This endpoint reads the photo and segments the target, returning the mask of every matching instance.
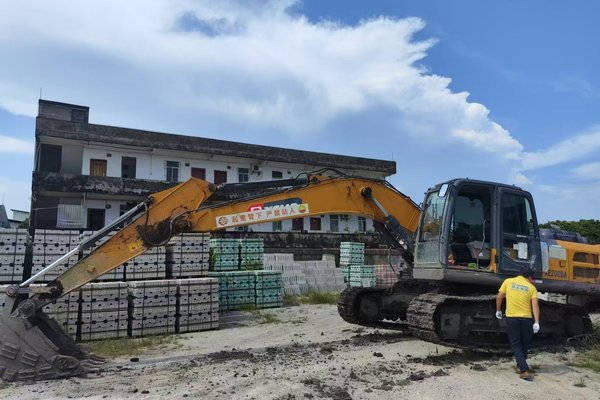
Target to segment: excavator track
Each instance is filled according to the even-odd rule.
[[[435,293],[427,293],[416,297],[409,306],[407,314],[407,323],[412,334],[416,337],[432,343],[479,352],[494,353],[503,353],[510,349],[506,335],[506,320],[497,320],[494,315],[495,309],[495,296],[491,295],[473,296],[457,296]],[[563,343],[570,337],[593,333],[590,317],[582,307],[550,302],[540,301],[540,319],[542,323],[542,330],[532,338],[532,347]]]
[[[505,353],[510,350],[506,332],[506,320],[496,320],[495,315],[495,295],[458,295],[449,287],[437,287],[413,281],[402,281],[393,288],[348,288],[342,293],[338,306],[338,312],[345,321],[352,324],[375,328],[398,330],[409,330],[413,336],[425,341],[451,347],[485,353]],[[571,337],[593,333],[591,321],[583,307],[540,301],[540,318],[542,322],[542,330],[532,338],[533,347],[563,343]]]

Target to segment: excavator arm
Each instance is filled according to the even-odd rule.
[[[8,357],[0,351],[0,378],[8,380],[30,380],[72,376],[84,373],[91,359],[41,311],[41,307],[55,299],[73,291],[153,247],[166,244],[173,235],[185,232],[208,232],[246,225],[328,214],[353,214],[372,219],[377,227],[384,231],[386,237],[410,254],[410,237],[416,230],[420,213],[419,207],[407,197],[383,181],[365,178],[347,177],[328,177],[314,173],[306,179],[276,182],[271,184],[263,182],[227,185],[216,188],[213,184],[194,178],[167,190],[155,194],[124,219],[113,222],[113,226],[128,223],[112,237],[74,265],[55,280],[17,305],[15,300],[19,294],[30,291],[29,284],[43,272],[26,281],[17,288],[12,288],[7,292],[10,298],[4,311],[0,316],[0,344],[13,349]],[[243,193],[236,199],[208,206],[204,205],[211,196],[232,191]],[[244,190],[284,187],[289,187],[244,197]],[[83,246],[94,245],[88,241]]]

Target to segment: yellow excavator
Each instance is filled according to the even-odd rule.
[[[466,179],[455,179],[428,189],[421,207],[384,181],[348,176],[330,171],[321,171],[286,180],[216,185],[195,178],[153,195],[43,270],[20,284],[7,288],[4,309],[0,315],[0,377],[4,380],[37,380],[81,375],[96,367],[98,361],[78,345],[51,319],[41,311],[43,306],[114,269],[152,247],[166,244],[173,235],[185,232],[209,232],[259,223],[327,214],[353,214],[372,219],[375,227],[404,258],[408,267],[403,270],[393,288],[348,288],[342,293],[338,308],[340,316],[349,323],[394,329],[408,329],[418,338],[444,345],[481,351],[496,351],[507,346],[504,323],[495,318],[494,296],[503,279],[516,275],[524,264],[535,270],[535,284],[539,291],[569,295],[568,304],[541,302],[541,331],[534,337],[537,343],[561,342],[567,338],[590,333],[593,327],[585,307],[600,300],[600,247],[577,242],[538,228],[532,195],[516,186]],[[45,287],[31,284],[70,257],[89,247],[115,229],[117,233]]]

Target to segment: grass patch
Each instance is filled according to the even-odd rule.
[[[597,340],[596,343],[590,349],[583,351],[577,358],[575,365],[581,367],[589,369],[595,372],[600,372],[600,344]],[[600,338],[600,323],[596,323],[594,327],[596,337]]]
[[[89,344],[93,353],[103,357],[112,358],[137,355],[141,354],[144,350],[165,347],[172,345],[178,345],[178,338],[174,335],[163,335],[159,336],[152,336],[144,338],[135,338],[113,339],[90,342]]]
[[[9,382],[4,381],[0,381],[0,390],[7,389],[12,386],[11,385]]]
[[[282,320],[276,314],[270,313],[258,313],[258,315],[263,319],[258,323],[263,324],[278,324],[282,322]]]
[[[243,305],[237,306],[236,311],[250,312],[254,312],[258,310],[257,309],[256,305],[252,304],[245,304],[247,305]]]
[[[303,304],[337,304],[340,297],[340,293],[336,292],[328,292],[324,293],[316,292],[310,292],[306,294],[298,296],[284,296],[284,305],[289,306],[295,306]]]

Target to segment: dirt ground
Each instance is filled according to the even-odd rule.
[[[178,340],[160,348],[146,349],[135,363],[128,359],[116,359],[106,364],[98,375],[32,384],[0,384],[0,398],[11,399],[181,399],[185,398],[222,399],[455,399],[600,399],[600,374],[572,366],[575,353],[563,349],[536,353],[530,357],[530,364],[539,370],[532,383],[519,380],[513,368],[514,362],[510,357],[494,357],[463,352],[413,339],[405,333],[362,328],[345,323],[337,314],[336,306],[330,305],[311,305],[268,310],[257,313],[235,313],[224,316],[221,330],[180,335]]]

